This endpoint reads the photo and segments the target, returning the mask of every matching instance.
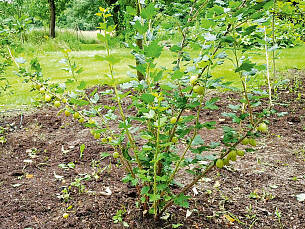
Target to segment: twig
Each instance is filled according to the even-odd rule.
[[[182,189],[176,196],[178,196],[181,194],[183,194],[191,188],[201,179],[212,170],[215,166],[214,160],[213,163],[212,161],[203,173],[202,173],[196,177],[195,177],[193,181]],[[250,132],[252,131],[262,122],[263,118],[260,118],[252,128],[241,138],[227,150],[225,154],[224,154],[219,158],[221,159],[228,155],[230,153],[231,149],[236,147],[237,145],[241,143],[243,139],[244,139],[248,136],[248,132]],[[168,201],[161,211],[159,213],[156,218],[157,219],[159,219],[162,214],[164,213],[167,208],[171,206],[174,202],[174,198],[172,198],[172,199]]]

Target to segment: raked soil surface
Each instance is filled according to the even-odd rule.
[[[305,192],[305,91],[304,74],[298,73],[303,80],[297,83],[300,85],[296,92],[288,88],[279,90],[274,109],[280,112],[269,117],[269,132],[259,139],[255,152],[249,152],[242,158],[221,170],[214,170],[188,193],[192,197],[189,210],[175,206],[169,208],[163,221],[156,223],[151,218],[145,218],[135,206],[136,198],[135,189],[121,182],[125,170],[112,157],[102,158],[101,153],[112,153],[110,148],[94,140],[90,132],[71,119],[57,114],[57,110],[47,107],[29,112],[1,115],[0,125],[6,128],[5,137],[7,141],[0,145],[0,228],[13,229],[38,228],[124,228],[121,224],[115,224],[112,218],[119,209],[126,210],[122,218],[132,228],[196,228],[259,228],[263,229],[274,228],[305,229],[305,201],[300,198]],[[217,103],[221,109],[216,111],[204,111],[200,119],[231,123],[222,119],[221,113],[226,111],[227,99],[236,98],[234,94],[227,93],[222,95],[223,100]],[[223,133],[217,129],[209,134],[201,133],[207,143]],[[76,178],[83,178],[84,190],[81,194],[76,182]],[[191,175],[181,174],[178,180],[187,183],[192,179]],[[80,159],[80,146],[83,142],[86,146],[83,157]],[[70,195],[63,199],[65,188],[69,189]],[[63,217],[63,213],[69,213],[68,219]],[[86,175],[92,178],[86,181]]]

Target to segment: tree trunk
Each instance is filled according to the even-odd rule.
[[[50,16],[50,20],[49,35],[51,38],[55,38],[55,26],[56,14],[55,10],[56,10],[55,4],[55,0],[48,0],[49,4]]]

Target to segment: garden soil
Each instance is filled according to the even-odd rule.
[[[269,132],[259,139],[255,152],[247,152],[245,156],[223,169],[214,169],[187,194],[192,197],[189,209],[173,206],[165,214],[160,222],[155,222],[151,217],[144,216],[136,207],[137,198],[135,188],[120,181],[126,172],[113,157],[100,158],[102,153],[112,153],[112,147],[101,144],[92,137],[89,130],[81,127],[79,123],[63,115],[57,115],[57,109],[46,107],[33,111],[1,116],[0,125],[6,127],[6,142],[0,145],[0,228],[12,229],[37,228],[125,228],[121,223],[115,223],[113,217],[119,209],[123,210],[122,220],[128,224],[130,228],[210,228],[247,228],[276,229],[280,228],[299,229],[305,228],[305,201],[297,200],[297,195],[305,192],[305,78],[300,72],[299,88],[292,80],[289,87],[278,90],[274,108],[279,112],[269,117]],[[236,95],[229,93],[219,94],[223,99],[217,103],[221,110],[204,111],[201,116],[201,120],[214,120],[218,123],[230,123],[230,120],[223,119],[222,112],[227,111],[226,105],[236,100]],[[201,134],[207,143],[214,141],[222,134],[221,128],[209,132],[202,130]],[[191,175],[180,173],[177,181],[185,185],[192,180]],[[91,179],[81,181],[86,189],[82,190],[77,186],[76,178],[83,178],[90,174]],[[66,187],[70,194],[64,201],[62,192]],[[84,143],[86,147],[80,159],[80,147]],[[68,218],[62,217],[68,212]],[[99,102],[112,103],[108,100]],[[73,181],[76,185],[69,187]],[[181,190],[178,185],[175,191]]]

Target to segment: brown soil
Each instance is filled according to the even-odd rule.
[[[189,210],[174,206],[168,210],[168,218],[158,223],[149,218],[143,218],[135,206],[136,194],[135,189],[121,182],[124,172],[111,157],[101,159],[100,154],[104,152],[112,153],[110,148],[95,141],[88,130],[83,129],[77,122],[63,116],[57,116],[57,110],[47,108],[28,113],[2,117],[0,121],[0,125],[7,127],[6,143],[0,146],[0,228],[123,228],[122,224],[115,224],[112,219],[118,209],[126,209],[123,219],[132,228],[172,228],[173,224],[181,224],[181,228],[305,228],[305,203],[297,200],[296,195],[305,192],[305,82],[303,81],[297,93],[287,90],[279,90],[275,108],[278,112],[289,112],[284,116],[274,115],[270,117],[269,134],[261,138],[255,152],[247,153],[245,157],[222,170],[214,170],[207,179],[202,180],[189,195],[193,197]],[[112,163],[112,168],[101,171],[98,177],[82,182],[85,186],[85,192],[80,193],[76,187],[71,188],[69,197],[66,202],[60,198],[61,191],[78,177],[83,177],[87,174],[91,175]],[[219,120],[227,102],[223,101],[219,103],[221,110],[203,113],[202,119]],[[211,141],[222,132],[216,129],[211,135],[202,134],[207,142]],[[57,165],[74,162],[75,168],[61,168]],[[79,148],[84,143],[87,147],[81,160]],[[178,179],[187,183],[190,177],[184,175]],[[111,189],[112,195],[107,195],[106,188]],[[62,214],[69,213],[69,217],[65,219]],[[97,166],[93,166],[95,160]]]

